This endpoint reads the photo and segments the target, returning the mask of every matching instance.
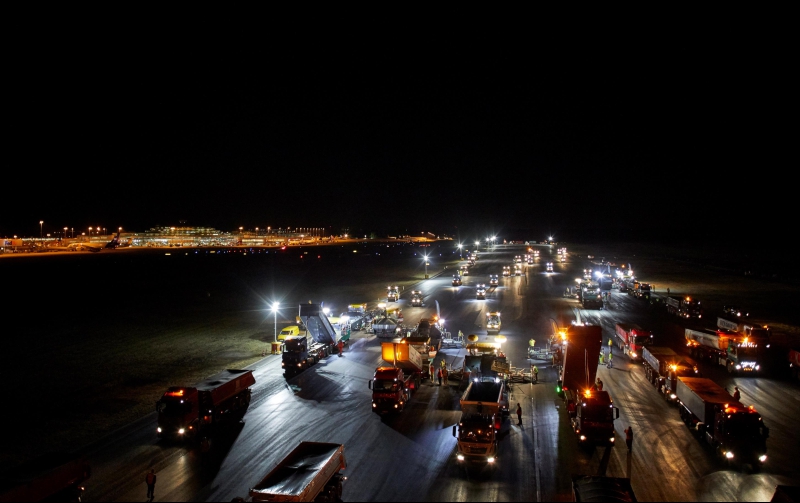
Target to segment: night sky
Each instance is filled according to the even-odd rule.
[[[9,62],[14,91],[7,94],[7,132],[0,236],[38,236],[40,219],[48,233],[72,226],[77,232],[96,225],[141,232],[155,226],[205,226],[227,231],[260,227],[324,227],[334,232],[418,235],[425,231],[468,239],[496,234],[513,239],[554,237],[566,241],[658,239],[667,240],[706,237],[720,228],[753,235],[786,227],[786,218],[775,219],[776,208],[790,195],[789,163],[780,152],[790,137],[781,120],[785,86],[782,70],[752,48],[742,52],[708,46],[701,50],[668,44],[600,56],[560,53],[555,64],[539,49],[443,44],[422,49],[395,43],[389,48],[363,39],[298,46],[264,41],[264,48],[182,42],[162,44],[117,38],[98,40],[88,37],[36,42]]]

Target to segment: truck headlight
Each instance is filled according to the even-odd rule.
[[[184,428],[180,428],[178,431],[178,432],[179,435],[183,435],[185,433],[185,429]]]
[[[676,394],[672,393],[671,395],[670,393],[670,399],[675,400],[677,398]]]
[[[760,365],[755,365],[755,370],[760,370]]]
[[[373,402],[372,405],[373,408],[376,408],[377,406],[377,404]]]
[[[743,367],[742,366],[738,364],[734,367],[738,370],[739,370]]]
[[[614,443],[615,441],[615,437],[611,436],[613,437],[610,437],[609,441],[610,443]]]
[[[162,433],[162,429],[161,427],[157,427],[157,433]]]
[[[493,463],[495,462],[495,458],[493,457],[489,457],[487,460],[488,463]]]
[[[299,363],[298,362],[297,367],[301,367],[302,365],[303,364]]]
[[[583,435],[580,435],[580,441],[585,441],[586,439],[587,438]]]
[[[459,461],[463,461],[465,459],[464,455],[460,454],[459,455],[458,453],[457,458]]]
[[[767,454],[766,456],[765,454],[758,457],[759,461],[763,463],[766,462],[767,458]]]
[[[734,454],[730,451],[729,451],[725,453],[725,457],[728,459],[732,459],[734,458]]]
[[[635,352],[631,352],[630,354],[631,358],[637,358],[637,354]]]

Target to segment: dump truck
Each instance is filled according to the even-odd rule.
[[[619,416],[619,409],[615,407],[608,391],[599,391],[593,388],[597,371],[598,357],[602,343],[602,328],[598,325],[571,325],[566,332],[566,344],[563,351],[563,364],[560,378],[557,385],[557,392],[564,399],[569,420],[579,444],[586,446],[611,445],[615,444],[614,422]]]
[[[303,335],[288,337],[284,340],[282,352],[282,368],[284,369],[285,377],[290,378],[314,365],[319,361],[339,352],[338,344],[342,337],[341,332],[336,329],[322,309],[321,304],[299,304],[299,316],[307,330]]]
[[[651,346],[643,348],[643,363],[647,380],[662,394],[667,401],[674,403],[677,398],[675,392],[678,377],[702,377],[695,361],[687,357],[680,356],[670,348],[664,347]]]
[[[500,379],[471,381],[460,399],[461,415],[458,424],[453,426],[453,435],[457,440],[457,447],[456,458],[458,462],[494,464],[497,459],[498,434],[502,424],[503,417],[501,409],[501,403],[504,397],[504,384]]]
[[[0,479],[0,502],[29,502],[48,501],[52,502],[65,501],[81,501],[85,489],[84,485],[86,480],[91,477],[91,468],[86,458],[82,456],[64,452],[55,452],[42,455],[28,462],[4,472]]]
[[[578,502],[611,502],[615,501],[622,502],[637,503],[629,478],[625,478],[593,475],[577,475],[572,477],[572,485],[573,501]]]
[[[690,296],[680,297],[682,296],[667,296],[665,302],[667,312],[676,316],[688,319],[701,319],[703,314],[700,301]]]
[[[620,349],[633,361],[642,361],[643,350],[645,346],[652,344],[653,340],[653,335],[651,331],[644,329],[637,324],[621,323],[615,324],[615,332],[614,339]]]
[[[771,334],[771,330],[769,326],[757,324],[749,320],[741,320],[743,319],[732,320],[726,317],[717,316],[717,328],[742,334],[750,338],[757,339],[764,342],[765,344],[769,344]]]
[[[387,302],[396,302],[398,301],[400,297],[399,290],[397,286],[388,286],[387,289]]]
[[[502,325],[500,316],[501,312],[493,311],[486,313],[486,326],[487,332],[499,332]]]
[[[367,383],[372,392],[372,411],[381,415],[392,412],[402,412],[409,401],[412,394],[419,389],[425,366],[422,358],[413,345],[402,342],[382,342],[381,347],[383,360],[392,366],[377,366],[372,379]]]
[[[602,292],[599,283],[591,281],[591,282],[581,282],[580,300],[583,308],[586,309],[599,309],[603,307]]]
[[[413,290],[411,293],[411,303],[412,307],[422,307],[423,305],[423,295],[421,291],[419,290]]]
[[[251,388],[255,383],[253,371],[248,369],[227,369],[193,386],[171,386],[156,403],[157,419],[157,434],[159,438],[186,439],[195,439],[212,434],[215,427],[225,424],[241,422],[251,402]]]
[[[347,477],[341,472],[347,468],[344,453],[344,445],[334,443],[302,441],[263,478],[249,490],[249,497],[254,501],[289,502],[342,501],[343,484]]]
[[[752,406],[746,407],[736,400],[723,388],[710,379],[693,377],[678,377],[676,392],[681,418],[702,440],[712,446],[718,459],[724,462],[740,464],[748,464],[757,469],[767,461],[766,439],[769,435],[769,430],[764,424],[761,416]]]
[[[712,364],[725,366],[730,374],[756,375],[761,372],[766,356],[765,352],[769,342],[753,337],[749,337],[743,334],[722,329],[702,329],[696,330],[686,328],[685,337],[692,358],[709,360]]]

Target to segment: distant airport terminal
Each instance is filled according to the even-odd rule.
[[[337,235],[323,235],[325,228],[273,229],[269,227],[265,229],[245,230],[241,227],[238,232],[226,232],[207,227],[155,227],[143,232],[123,232],[121,228],[116,234],[84,232],[74,237],[66,230],[63,236],[54,237],[50,235],[40,237],[20,238],[16,237],[0,239],[0,254],[75,251],[98,252],[102,250],[129,247],[175,247],[282,246],[330,243],[355,239],[347,234]],[[388,238],[410,242],[430,241],[449,238],[427,234],[413,237],[405,236]]]

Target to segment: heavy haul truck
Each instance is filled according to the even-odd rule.
[[[408,403],[412,394],[419,389],[425,365],[421,356],[413,345],[403,342],[383,342],[381,345],[382,357],[384,361],[391,364],[391,366],[377,366],[372,379],[367,383],[372,392],[372,409],[375,413],[382,414],[393,412],[402,412]]]
[[[171,386],[156,403],[157,417],[157,434],[159,438],[192,439],[210,435],[216,427],[228,423],[236,423],[242,420],[249,406],[251,398],[250,387],[256,383],[251,369],[228,369],[192,386]]]

